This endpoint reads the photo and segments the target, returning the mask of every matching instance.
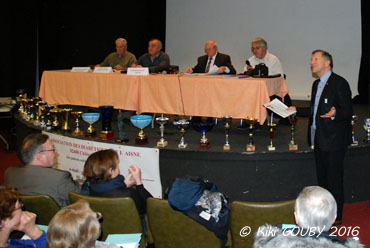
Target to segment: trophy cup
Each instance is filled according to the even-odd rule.
[[[61,126],[58,120],[58,116],[60,112],[60,110],[57,105],[54,105],[54,108],[51,109],[50,112],[51,115],[54,119],[51,125],[51,128],[54,130],[60,130]]]
[[[289,145],[289,150],[298,150],[298,146],[295,141],[295,127],[297,123],[297,118],[296,114],[293,114],[288,117],[289,122],[291,125],[291,139]]]
[[[96,136],[96,132],[93,127],[92,124],[96,122],[100,117],[100,113],[84,113],[82,114],[82,118],[85,122],[89,123],[89,126],[85,134],[85,137],[91,138]]]
[[[356,140],[355,139],[354,133],[355,135],[354,127],[358,117],[357,115],[352,115],[351,123],[352,129],[352,141],[351,146],[356,146],[358,145],[358,141]]]
[[[276,129],[277,124],[275,123],[269,123],[266,125],[270,128],[269,132],[270,144],[269,143],[268,149],[269,151],[273,151],[275,150],[275,146],[273,145],[274,131],[275,127]]]
[[[44,106],[46,115],[45,117],[46,119],[46,128],[47,130],[51,130],[52,128],[52,121],[51,112],[50,112],[53,107],[53,106],[49,104]]]
[[[148,143],[148,140],[146,135],[143,130],[144,128],[150,124],[152,120],[152,116],[148,115],[134,115],[136,116],[131,116],[130,119],[131,122],[135,127],[140,128],[140,133],[139,131],[138,135],[135,140],[135,144],[142,145],[144,145]]]
[[[46,128],[45,115],[46,110],[45,107],[47,103],[45,101],[42,101],[38,102],[39,107],[40,123],[40,127],[42,128]]]
[[[62,116],[62,123],[61,130],[65,132],[70,132],[71,130],[70,126],[69,125],[70,114],[72,110],[71,108],[64,108],[61,110]]]
[[[247,117],[246,122],[248,126],[249,124],[249,142],[246,147],[246,150],[254,152],[255,151],[255,147],[253,139],[253,129],[255,124],[257,123],[258,119],[256,118],[251,117]]]
[[[184,140],[185,133],[185,129],[188,127],[189,123],[190,122],[185,119],[180,119],[182,120],[179,120],[173,123],[174,125],[178,125],[176,126],[180,129],[181,139],[179,145],[178,143],[178,148],[185,148],[187,147],[187,143],[185,143],[185,138]]]
[[[157,143],[157,147],[166,147],[168,143],[164,138],[164,125],[168,122],[169,118],[168,117],[164,117],[162,113],[161,117],[157,117],[156,120],[156,122],[160,125],[160,129],[161,137],[159,141]]]
[[[82,136],[83,134],[82,130],[79,128],[81,116],[84,113],[80,111],[73,111],[75,112],[71,112],[72,117],[75,119],[76,127],[74,131],[72,133],[73,136]]]
[[[366,138],[364,140],[365,143],[369,143],[370,141],[370,118],[366,118],[364,122],[365,122],[363,128],[364,126],[364,128],[367,133]]]
[[[229,137],[232,120],[232,117],[227,115],[223,117],[222,118],[223,124],[225,131],[225,144],[223,146],[223,150],[230,150]]]
[[[206,132],[210,131],[213,127],[213,121],[208,121],[208,119],[206,120],[201,120],[198,122],[193,122],[193,126],[197,131],[202,132],[202,136],[200,140],[200,148],[204,149],[208,149],[210,146],[210,142],[209,142],[207,137],[206,136]]]
[[[102,140],[110,140],[114,139],[114,135],[112,130],[111,127],[112,114],[113,110],[113,106],[107,105],[103,105],[105,106],[100,106],[99,109],[101,113],[102,121],[102,130],[99,135],[99,139]]]

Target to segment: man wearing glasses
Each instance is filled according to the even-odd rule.
[[[38,133],[27,135],[22,144],[21,151],[22,162],[23,160],[25,166],[18,167],[14,166],[7,169],[5,173],[5,184],[10,184],[17,188],[20,193],[25,195],[46,194],[54,198],[59,205],[63,207],[69,204],[68,195],[69,192],[80,192],[80,184],[74,181],[70,173],[70,172],[52,168],[56,163],[57,155],[57,151],[54,146],[48,135]]]

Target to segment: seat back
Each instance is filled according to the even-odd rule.
[[[53,198],[49,196],[44,194],[39,194],[41,195],[21,195],[20,198],[21,200],[24,204],[24,210],[34,213],[37,215],[36,222],[38,224],[44,225],[48,225],[50,221],[53,217],[60,209],[59,205],[58,204]]]
[[[103,217],[101,224],[101,228],[102,236],[99,238],[104,241],[109,234],[141,233],[143,233],[142,227],[139,214],[136,208],[134,201],[129,197],[99,197],[89,196],[73,192],[70,192],[69,195],[70,202],[73,203],[81,199],[88,201],[92,210],[101,213]]]
[[[147,201],[147,214],[150,228],[153,238],[155,247],[158,248],[187,248],[198,247],[206,248],[208,247],[213,248],[222,247],[222,241],[215,236],[215,234],[207,229],[202,225],[180,212],[172,209],[169,205],[167,200],[148,198]]]
[[[252,247],[254,234],[260,226],[267,223],[272,225],[277,224],[294,224],[294,208],[295,200],[289,200],[291,201],[273,202],[262,203],[252,202],[247,202],[235,201],[231,203],[230,220],[230,225],[232,240],[232,248],[247,247]],[[242,233],[246,234],[250,231],[248,235],[241,237]]]

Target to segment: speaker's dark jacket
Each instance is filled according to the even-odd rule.
[[[232,64],[230,56],[225,54],[219,53],[217,53],[214,64],[215,65],[219,66],[217,67],[223,66],[227,66],[230,70],[229,74],[236,74],[236,71]],[[207,65],[208,59],[208,57],[209,56],[206,55],[198,57],[197,65],[193,68],[193,72],[196,73],[204,73]]]

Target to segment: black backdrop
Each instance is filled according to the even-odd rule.
[[[44,70],[59,69],[66,69],[75,66],[85,66],[100,63],[111,52],[115,51],[114,40],[119,37],[125,38],[128,42],[128,50],[138,57],[147,51],[147,44],[150,39],[155,38],[165,41],[166,0],[104,1],[99,2],[85,1],[55,0],[51,1],[43,0],[33,0],[31,1],[4,1],[1,10],[2,44],[1,68],[2,76],[1,81],[0,96],[14,96],[17,89],[23,88],[27,89],[27,93],[32,96],[35,94],[36,70],[38,69],[40,78]],[[39,49],[39,64],[37,67],[37,49]]]

